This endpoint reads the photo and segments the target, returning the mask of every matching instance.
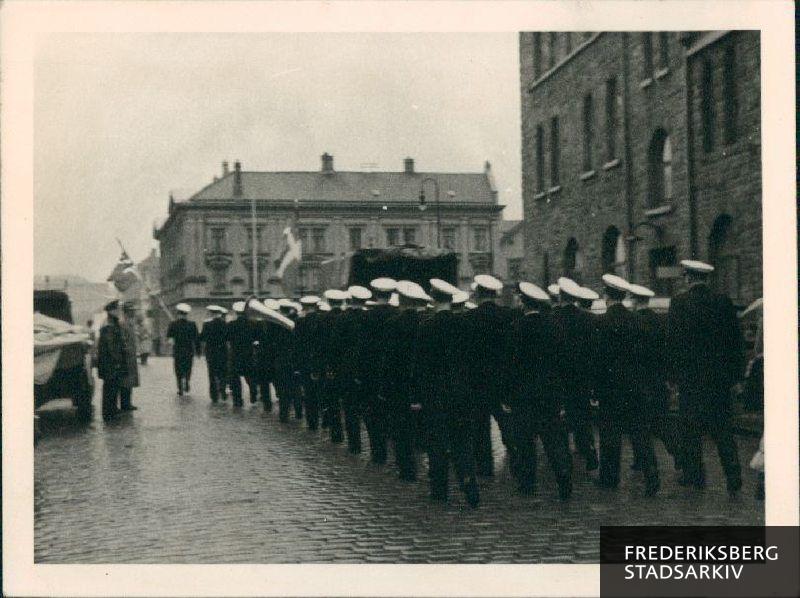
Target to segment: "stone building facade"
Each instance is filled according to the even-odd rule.
[[[475,173],[433,173],[416,171],[413,159],[406,158],[398,172],[354,172],[334,170],[333,157],[325,153],[319,171],[303,172],[245,172],[237,161],[232,171],[224,162],[222,175],[184,202],[170,198],[168,219],[153,234],[160,244],[161,293],[169,307],[183,301],[199,307],[214,303],[227,305],[254,293],[262,297],[321,293],[319,263],[361,248],[413,244],[437,247],[437,210],[439,215],[438,244],[459,254],[459,285],[466,288],[475,273],[493,273],[499,252],[500,224],[503,207],[499,203],[490,165],[487,161],[483,171]],[[286,291],[275,275],[285,246],[284,230],[289,226],[302,242],[302,260],[294,286]],[[252,207],[255,202],[257,271],[255,286],[252,273]]]
[[[654,288],[660,295],[671,295],[680,288],[679,260],[692,257],[709,261],[717,267],[715,284],[741,304],[761,296],[762,288],[760,112],[760,43],[758,31],[726,31],[722,32],[678,32],[520,33],[523,189],[525,252],[524,271],[536,281],[546,284],[565,274],[597,289],[602,273],[613,272]]]

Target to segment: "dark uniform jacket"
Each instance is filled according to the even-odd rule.
[[[359,308],[353,308],[337,313],[331,327],[331,339],[335,340],[333,351],[333,368],[338,377],[349,382],[357,379],[361,381],[362,374],[361,369],[364,364],[362,360],[363,346],[363,328],[367,312]]]
[[[255,375],[260,382],[265,383],[271,381],[275,373],[274,368],[279,335],[283,329],[279,324],[266,320],[256,321],[254,328],[254,351]]]
[[[200,335],[200,339],[205,347],[205,355],[208,360],[220,360],[225,361],[227,358],[227,326],[225,322],[222,318],[214,318],[204,322]]]
[[[320,331],[323,314],[319,312],[312,312],[302,316],[298,319],[294,330],[295,336],[295,347],[298,358],[297,367],[303,376],[309,376],[313,374],[317,377],[321,375],[324,365],[323,349],[320,335]]]
[[[602,415],[616,417],[627,417],[641,412],[643,408],[640,394],[642,370],[640,363],[635,359],[635,350],[636,344],[641,336],[638,327],[640,320],[620,303],[609,305],[605,313],[597,317],[597,375],[596,387]]]
[[[397,313],[390,305],[377,305],[365,312],[361,324],[361,340],[362,346],[360,354],[361,364],[359,370],[362,381],[372,393],[377,393],[381,390],[382,382],[382,366],[387,343],[391,341],[386,334],[385,326],[388,319]]]
[[[100,330],[97,353],[97,365],[99,377],[104,380],[116,379],[120,381],[128,374],[128,350],[126,345],[125,334],[117,318],[109,316],[108,321]]]
[[[243,316],[239,316],[226,325],[227,340],[230,350],[230,355],[232,370],[236,375],[250,375],[253,365],[253,343],[255,336],[255,323]]]
[[[170,323],[167,333],[167,337],[174,339],[173,354],[176,361],[181,362],[191,361],[198,348],[198,330],[195,323],[186,319],[176,319]]]
[[[559,372],[559,391],[564,401],[577,400],[581,402],[588,401],[597,383],[597,373],[596,352],[605,350],[597,343],[597,316],[581,310],[571,303],[551,310],[556,344],[557,361]]]
[[[668,407],[668,393],[666,385],[666,373],[669,360],[666,342],[666,315],[658,314],[651,309],[646,308],[635,311],[638,338],[633,349],[633,357],[639,366],[640,370],[638,379],[641,384],[639,391],[648,398],[649,406],[657,410],[662,411]]]
[[[558,414],[557,388],[558,380],[556,341],[552,318],[548,312],[533,312],[514,319],[510,336],[510,400],[512,412],[526,414],[537,414],[553,416]]]
[[[489,301],[464,314],[464,328],[457,336],[456,341],[465,343],[467,360],[470,374],[469,378],[471,387],[495,408],[507,396],[510,355],[508,339],[513,316],[510,310]]]
[[[672,299],[667,321],[667,339],[671,365],[671,377],[682,388],[726,390],[742,377],[744,368],[743,338],[734,308],[729,298],[713,292],[706,284],[698,284]]]
[[[416,384],[416,350],[417,326],[420,314],[412,309],[403,309],[392,314],[386,321],[384,338],[386,345],[383,354],[381,372],[381,394],[388,399],[395,409],[405,409],[413,403],[418,402],[418,390]]]
[[[295,343],[296,339],[294,331],[276,325],[274,332],[274,360],[273,365],[276,378],[283,382],[290,380],[294,373],[296,352]]]

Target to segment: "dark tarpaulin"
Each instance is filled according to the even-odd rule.
[[[416,282],[427,289],[431,278],[439,278],[457,286],[457,256],[452,251],[431,249],[408,245],[407,246],[384,249],[363,249],[356,252],[351,257],[351,265],[348,283],[367,286],[371,280],[380,277],[390,277],[396,280],[408,280]]]

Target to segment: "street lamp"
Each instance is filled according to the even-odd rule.
[[[424,177],[420,184],[420,208],[423,212],[426,208],[426,199],[424,189],[424,184],[427,182],[433,182],[435,194],[436,212],[437,247],[437,248],[441,248],[440,241],[440,230],[441,226],[440,213],[440,198],[438,181],[432,177]]]

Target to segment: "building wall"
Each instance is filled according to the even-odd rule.
[[[758,133],[744,134],[738,142],[700,159],[690,186],[689,123],[686,64],[698,58],[687,57],[687,44],[697,40],[679,32],[659,33],[604,32],[585,37],[573,34],[572,54],[566,54],[566,43],[555,43],[561,50],[553,68],[535,76],[535,33],[520,33],[523,192],[525,244],[525,272],[544,285],[564,274],[597,289],[604,271],[613,271],[654,288],[661,295],[677,291],[678,261],[693,255],[707,260],[707,239],[716,216],[734,210],[730,246],[736,242],[747,247],[740,252],[741,300],[760,295],[760,156],[755,156]],[[737,32],[731,36],[743,47],[736,63],[741,125],[749,131],[760,116],[757,35]],[[584,97],[592,96],[591,165],[585,165]],[[559,180],[554,182],[551,170],[553,151],[550,122],[555,115],[559,121]],[[607,81],[615,80],[613,99],[614,127],[607,127]],[[539,180],[537,129],[542,126],[544,184]],[[571,239],[580,248],[574,270],[564,255]],[[669,138],[671,178],[654,174],[665,172],[664,139]],[[692,251],[692,194],[696,201],[696,253]],[[645,35],[651,40],[652,62],[646,60]],[[621,237],[618,248],[607,242],[616,230]],[[660,179],[671,179],[671,194],[666,194]],[[692,67],[693,86],[701,85]],[[718,55],[714,69],[722,69]],[[614,151],[610,151],[609,136],[613,139]],[[542,61],[549,65],[544,51]]]

